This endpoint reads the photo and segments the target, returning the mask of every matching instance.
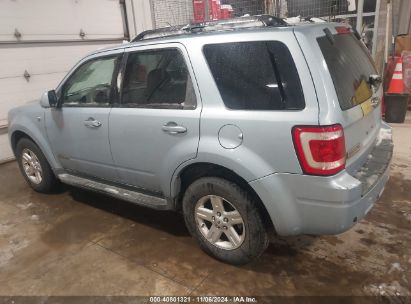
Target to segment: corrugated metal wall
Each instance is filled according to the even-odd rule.
[[[193,8],[192,1],[188,0],[152,0],[153,11],[154,19],[154,23],[156,28],[165,27],[171,25],[179,25],[189,23],[193,18]]]
[[[154,22],[155,28],[164,27],[171,25],[179,25],[188,23],[193,20],[193,0],[151,0],[152,5]],[[270,13],[268,8],[276,0],[220,0],[221,4],[228,4],[232,6],[234,15],[235,17],[246,15],[244,14],[254,15]]]
[[[232,7],[234,12],[234,16],[238,17],[239,16],[243,16],[244,14],[255,15],[261,14],[268,13],[265,9],[264,1],[258,0],[227,0],[222,2],[225,4],[230,4]]]
[[[294,16],[311,17],[332,16],[347,13],[348,11],[348,5],[346,0],[287,0],[288,10],[288,16],[292,17]]]
[[[411,1],[409,0],[402,0],[400,3],[399,7],[398,26],[398,30],[393,33],[395,34],[411,34]]]

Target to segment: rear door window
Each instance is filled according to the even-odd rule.
[[[341,34],[333,35],[333,42],[325,36],[317,38],[317,40],[334,84],[341,109],[346,110],[351,108],[369,99],[372,95],[372,91],[368,82],[370,75],[377,73],[371,58],[365,46],[351,33],[349,34]]]
[[[274,41],[258,41],[254,42],[241,42],[204,45],[204,54],[217,86],[226,108],[240,110],[300,110],[305,107],[305,103],[301,85],[297,70],[291,55],[288,49],[283,43]]]
[[[130,53],[128,57],[123,83],[121,106],[126,107],[154,108],[163,109],[196,109],[196,98],[190,75],[182,53],[178,49],[172,48],[141,51]]]

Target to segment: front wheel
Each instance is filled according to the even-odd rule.
[[[211,177],[206,177],[199,179],[190,185],[186,191],[183,200],[183,210],[186,224],[190,232],[197,240],[204,251],[218,259],[224,262],[237,265],[247,263],[262,254],[268,245],[268,235],[258,208],[247,192],[236,184],[221,178]]]
[[[58,181],[53,172],[44,155],[37,145],[32,141],[26,138],[23,138],[18,141],[16,148],[16,155],[20,170],[28,184],[36,191],[39,192],[48,193],[53,191],[58,183]]]

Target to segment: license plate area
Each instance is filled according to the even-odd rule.
[[[393,153],[393,145],[391,133],[387,134],[388,130],[386,129],[381,129],[380,133],[376,140],[375,147],[371,151],[367,158],[366,162],[364,164],[353,176],[362,182],[362,196],[364,196],[368,191],[372,189],[384,173],[390,163]]]

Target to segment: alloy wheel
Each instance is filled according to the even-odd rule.
[[[42,168],[38,159],[38,158],[34,152],[27,148],[26,148],[22,151],[22,155],[21,160],[24,171],[29,180],[35,184],[40,184],[42,181],[42,172],[43,174]]]
[[[213,245],[219,248],[227,250],[232,250],[241,246],[245,238],[245,225],[242,217],[238,210],[227,200],[222,197],[215,195],[208,195],[199,199],[195,207],[195,217],[198,228],[203,236]]]

